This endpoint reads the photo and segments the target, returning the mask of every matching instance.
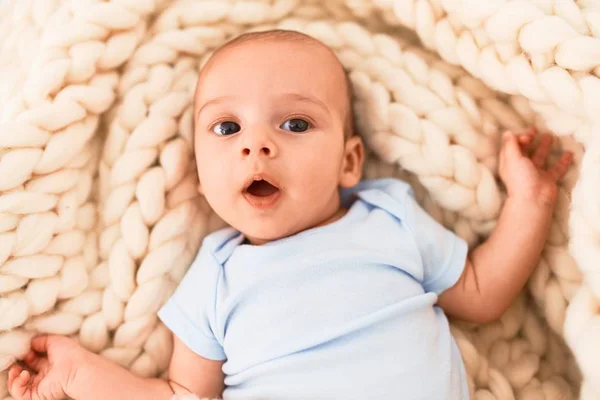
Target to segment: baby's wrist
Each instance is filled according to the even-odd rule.
[[[554,208],[556,201],[557,196],[549,193],[530,193],[519,192],[515,193],[509,193],[507,200],[518,205],[529,208],[533,208],[546,211]]]
[[[81,350],[72,355],[72,359],[71,370],[64,385],[63,389],[66,395],[70,398],[76,399],[84,397],[86,393],[89,393],[90,385],[94,376],[94,368],[96,365],[94,358],[95,354],[81,348]]]
[[[554,185],[541,185],[535,188],[524,190],[513,190],[508,192],[508,197],[515,200],[515,202],[522,204],[546,208],[553,208],[557,200],[558,194],[558,188]]]

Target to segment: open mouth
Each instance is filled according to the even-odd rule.
[[[261,197],[267,197],[279,191],[279,189],[267,181],[265,180],[255,180],[246,190],[248,193],[254,196]]]
[[[259,208],[267,208],[275,204],[281,193],[278,187],[267,180],[258,178],[251,182],[244,191],[243,194],[247,201],[253,206]]]

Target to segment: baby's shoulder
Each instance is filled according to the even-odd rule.
[[[406,212],[406,207],[411,205],[407,198],[413,196],[413,191],[411,186],[405,182],[395,178],[379,178],[381,179],[364,180],[349,192],[343,194],[343,197],[353,194],[360,199],[375,208],[380,208],[398,218],[403,218]]]
[[[379,191],[387,194],[395,198],[400,199],[404,198],[406,194],[412,191],[411,185],[406,182],[396,178],[386,177],[387,178],[367,179],[363,180],[357,185],[351,189],[347,189],[351,192],[361,193],[367,191]]]
[[[207,256],[209,256],[215,260],[218,264],[222,265],[227,259],[238,245],[242,243],[244,239],[242,234],[234,228],[228,226],[208,234],[204,238],[199,252],[199,256],[204,253]]]

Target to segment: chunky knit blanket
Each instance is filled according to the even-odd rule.
[[[562,182],[551,231],[540,262],[524,290],[500,321],[481,326],[452,321],[452,328],[466,365],[473,399],[600,399],[600,239],[600,126],[594,126],[600,119],[600,7],[595,0],[172,0],[0,0],[0,399],[6,397],[6,368],[28,350],[29,337],[38,332],[70,335],[87,348],[121,364],[140,376],[165,376],[172,350],[172,337],[155,315],[180,281],[205,235],[223,225],[198,193],[192,147],[192,98],[197,72],[215,47],[243,32],[277,27],[305,32],[331,46],[349,72],[354,89],[359,130],[371,151],[365,172],[367,177],[395,175],[412,183],[420,202],[435,218],[475,246],[491,233],[506,195],[496,176],[500,132],[533,125],[558,135],[557,147],[576,152],[575,164]]]

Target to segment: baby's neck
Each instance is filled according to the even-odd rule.
[[[328,218],[317,224],[313,226],[310,226],[304,229],[304,231],[310,229],[316,228],[331,224],[340,219],[348,212],[348,208],[340,207],[334,214]],[[253,245],[253,244],[246,235],[242,244],[245,245]],[[271,241],[267,242],[261,244],[265,244],[273,241],[280,240],[276,239]]]
[[[340,207],[336,213],[335,213],[330,217],[318,224],[310,228],[314,228],[327,225],[332,223],[340,219],[348,212],[348,208]]]

